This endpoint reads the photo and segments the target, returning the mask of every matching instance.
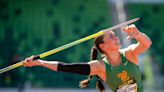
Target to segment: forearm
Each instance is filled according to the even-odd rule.
[[[56,61],[50,61],[40,60],[36,60],[39,62],[38,66],[40,66],[50,69],[54,71],[57,71],[58,63],[60,62]]]
[[[86,63],[72,63],[70,64],[64,63],[57,61],[51,61],[37,60],[39,63],[38,67],[39,66],[46,67],[46,68],[56,71],[68,72],[73,73],[84,75],[89,75],[90,73],[90,65]]]
[[[146,34],[139,32],[137,36],[135,37],[134,37],[138,42],[139,44],[147,48],[149,48],[152,43],[150,39]]]
[[[90,66],[90,65],[86,63],[73,63],[69,64],[67,63],[59,62],[58,65],[57,69],[58,71],[67,72],[79,74],[84,75],[89,75],[90,73],[90,69],[91,71]]]

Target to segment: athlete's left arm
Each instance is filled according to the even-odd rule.
[[[130,38],[135,38],[138,42],[135,44],[133,44],[128,47],[128,52],[132,55],[129,55],[135,58],[137,58],[138,55],[144,52],[151,46],[152,42],[149,37],[145,34],[141,32],[137,29],[135,25],[131,24],[133,25],[128,26],[125,28],[123,28],[123,32],[124,31],[128,34]],[[137,62],[136,60],[135,62]]]

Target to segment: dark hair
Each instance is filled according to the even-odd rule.
[[[96,60],[97,59],[98,51],[101,53],[102,53],[104,52],[100,49],[99,44],[102,43],[103,43],[103,41],[104,35],[102,35],[94,39],[94,45],[91,50],[91,60]],[[83,88],[87,87],[93,77],[94,76],[89,76],[88,79],[87,79],[80,81],[80,85],[78,85],[82,88]],[[96,88],[97,88],[101,91],[99,92],[104,92],[105,90],[104,86],[100,78],[96,75],[96,76],[98,80],[96,83]]]

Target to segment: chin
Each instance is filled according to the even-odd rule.
[[[119,46],[114,49],[118,50],[120,49],[120,46]]]
[[[120,49],[120,47],[117,47],[112,50],[116,50],[115,51]]]
[[[116,43],[117,47],[120,48],[120,46],[121,48],[120,43]]]
[[[116,46],[116,50],[119,50],[121,47],[119,44],[117,48]]]

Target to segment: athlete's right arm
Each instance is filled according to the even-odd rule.
[[[57,71],[58,61],[51,61],[53,62],[49,61],[41,60],[40,59],[34,60],[34,56],[33,56],[26,58],[23,62],[23,66],[26,67],[40,66],[48,68],[52,70]]]
[[[30,57],[25,59],[23,63],[23,65],[29,67],[36,66],[40,66],[45,67],[54,71],[58,71],[67,72],[79,74],[84,75],[99,75],[99,77],[102,73],[104,68],[105,67],[101,65],[104,63],[102,63],[97,60],[92,61],[88,63],[70,63],[70,64],[57,61],[52,61],[38,60],[40,59],[36,60],[33,60],[34,56],[32,56]]]

